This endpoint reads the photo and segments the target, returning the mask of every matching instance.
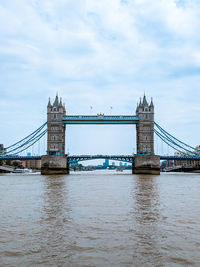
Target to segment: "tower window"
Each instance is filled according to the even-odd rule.
[[[51,138],[52,141],[58,141],[59,139],[58,135],[52,135]]]
[[[57,127],[51,127],[51,130],[54,131],[59,131],[59,127],[55,126]]]

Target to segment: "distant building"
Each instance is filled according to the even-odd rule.
[[[105,159],[105,162],[103,164],[104,167],[108,167],[109,165],[109,159]]]
[[[24,168],[33,169],[37,169],[37,170],[41,169],[41,160],[30,159],[28,160],[22,160],[22,165]]]
[[[178,166],[187,167],[185,168],[189,167],[200,168],[200,160],[193,160],[178,159],[174,160],[174,166]],[[175,152],[174,155],[178,157],[187,157],[188,155],[178,152]],[[195,147],[195,152],[199,154],[200,157],[200,145],[199,145]]]
[[[6,149],[4,149],[4,145],[2,144],[0,144],[0,154],[7,152],[6,151]]]
[[[200,145],[199,145],[195,147],[195,151],[200,154]]]

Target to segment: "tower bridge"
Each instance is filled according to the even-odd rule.
[[[106,115],[101,113],[96,115],[72,115],[66,114],[65,106],[62,102],[62,98],[60,101],[57,94],[53,103],[49,100],[47,107],[47,121],[32,133],[16,143],[5,148],[0,148],[0,160],[4,160],[9,159],[13,160],[20,159],[24,160],[28,159],[41,160],[41,174],[69,174],[69,164],[73,162],[95,159],[107,159],[124,161],[132,164],[132,173],[160,174],[160,160],[200,160],[200,150],[184,143],[170,134],[154,121],[154,108],[153,99],[149,104],[145,95],[139,102],[136,108],[136,114],[130,115]],[[108,125],[125,124],[136,125],[136,141],[137,151],[136,155],[65,155],[65,133],[67,125],[74,125],[76,124],[83,124]],[[47,132],[47,154],[42,156],[17,156],[22,152],[37,143]],[[154,133],[165,143],[179,153],[177,156],[171,156],[155,155],[154,150]]]
[[[50,99],[47,106],[47,155],[42,157],[41,173],[44,174],[68,173],[69,171],[68,157],[65,153],[65,137],[66,125],[79,124],[94,124],[98,125],[109,124],[136,124],[136,132],[137,154],[134,158],[133,167],[133,173],[160,173],[160,157],[154,154],[154,106],[152,98],[150,104],[148,103],[145,94],[144,96],[137,106],[136,110],[136,114],[130,115],[114,115],[110,116],[102,114],[92,115],[66,115],[66,110],[60,98],[60,101],[57,95],[52,105]],[[126,160],[130,162],[130,157],[126,157]],[[79,160],[83,160],[83,158],[79,158]]]

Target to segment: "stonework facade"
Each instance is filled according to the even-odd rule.
[[[142,102],[140,98],[140,102],[137,106],[136,113],[139,117],[140,121],[139,122],[136,126],[136,130],[137,154],[142,154],[154,155],[154,108],[153,101],[152,99],[150,104],[149,105],[146,99],[146,98],[145,94]]]
[[[160,156],[154,155],[136,155],[134,158],[134,162],[132,168],[133,166],[132,173],[135,174],[152,174],[159,175],[160,173]]]
[[[64,156],[46,155],[41,157],[41,174],[44,175],[48,175],[65,174],[69,174],[69,166],[66,154],[65,156]]]
[[[57,94],[54,102],[52,106],[50,99],[47,108],[47,126],[48,130],[47,143],[47,154],[50,155],[65,155],[65,126],[62,121],[62,116],[66,114],[65,106],[62,104],[62,100],[59,101],[58,96]]]

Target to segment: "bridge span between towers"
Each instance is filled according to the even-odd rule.
[[[101,159],[106,159],[120,161],[129,163],[133,163],[135,156],[139,156],[137,155],[102,155],[98,154],[100,155],[68,155],[67,158],[68,163],[78,162],[85,161]],[[160,156],[160,160],[187,160],[185,161],[195,160],[200,161],[200,155],[199,157],[195,156],[176,156],[162,155],[164,156]],[[5,156],[0,158],[2,160],[41,160],[42,156],[18,156],[12,155],[14,156]]]
[[[62,118],[63,123],[66,124],[135,124],[139,123],[139,116],[129,115],[106,115],[99,113],[101,114],[93,115],[64,115]]]

